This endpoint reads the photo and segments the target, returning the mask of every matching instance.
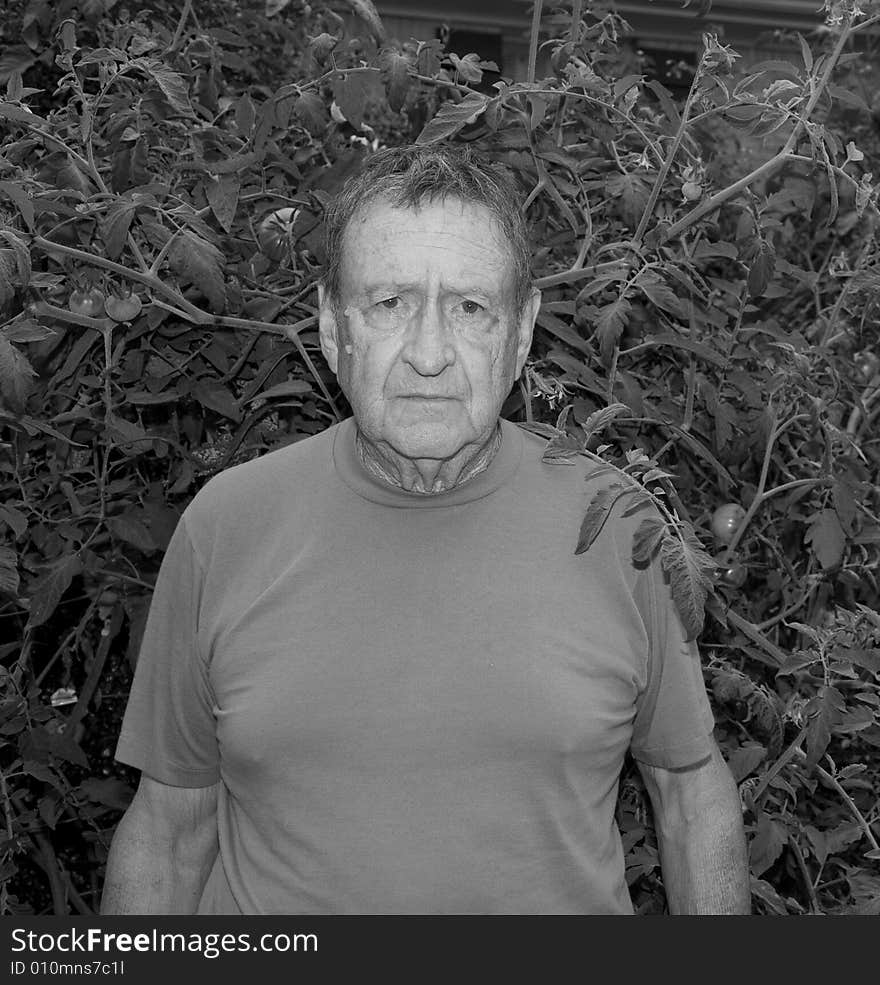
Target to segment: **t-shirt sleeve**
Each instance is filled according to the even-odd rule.
[[[635,759],[648,765],[666,768],[683,768],[697,764],[712,753],[711,740],[714,720],[702,675],[699,651],[696,642],[686,642],[684,629],[658,559],[642,573],[644,595],[647,602],[650,639],[647,684],[638,700],[630,751]]]
[[[208,787],[220,779],[214,710],[215,705],[204,655],[200,651],[198,629],[203,571],[188,532],[185,514],[177,526],[162,563],[155,587],[116,752],[117,759],[166,784],[185,787]]]

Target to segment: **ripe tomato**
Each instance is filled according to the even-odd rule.
[[[75,313],[95,317],[103,315],[104,311],[104,294],[97,288],[77,288],[72,291],[68,300],[68,309]]]
[[[300,210],[292,207],[287,207],[275,211],[267,215],[261,222],[257,231],[257,236],[261,251],[270,258],[276,261],[281,260],[291,249],[293,242],[293,227]]]
[[[712,531],[716,539],[722,543],[729,543],[732,539],[734,534],[746,512],[740,504],[731,502],[718,507],[713,514],[711,522]]]
[[[126,297],[120,297],[112,294],[104,301],[104,308],[108,316],[117,322],[129,322],[138,316],[143,308],[140,298],[133,294]]]

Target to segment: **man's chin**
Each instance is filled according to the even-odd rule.
[[[383,437],[383,443],[391,447],[398,455],[411,460],[432,460],[445,461],[453,458],[474,440],[472,435],[456,434],[440,424],[432,425],[424,424],[416,428],[401,429]]]

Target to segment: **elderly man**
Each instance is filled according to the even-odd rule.
[[[614,811],[621,768],[628,749],[641,767],[655,812],[665,886],[673,913],[748,913],[748,882],[738,794],[716,746],[696,648],[687,644],[658,564],[638,571],[631,562],[631,536],[645,514],[616,511],[587,555],[572,553],[586,501],[602,478],[542,462],[542,441],[499,417],[502,403],[524,367],[541,298],[530,284],[526,233],[514,190],[501,175],[452,150],[409,148],[379,152],[343,191],[327,217],[328,266],[319,297],[321,346],[352,407],[354,417],[322,433],[216,476],[196,497],[177,528],[159,578],[116,756],[142,770],[140,787],[114,838],[102,907],[105,913],[632,913]]]

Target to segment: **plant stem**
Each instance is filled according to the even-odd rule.
[[[834,68],[850,35],[850,24],[842,32],[828,60],[823,73],[804,110],[783,147],[775,156],[733,184],[700,203],[690,212],[672,225],[667,231],[668,239],[675,239],[705,216],[709,214],[757,180],[772,173],[790,156],[799,136],[827,85]]]
[[[531,28],[530,44],[528,60],[527,77],[527,83],[535,83],[536,71],[537,55],[539,40],[540,26],[543,4],[543,0],[534,0],[533,16]]]
[[[623,261],[615,260],[591,265],[587,267],[573,268],[563,272],[542,277],[535,280],[534,285],[537,289],[542,289],[570,283],[591,276],[599,277],[614,272],[626,272],[629,268]]]
[[[823,769],[820,765],[816,764],[815,768],[817,772],[829,785],[833,787],[844,802],[855,820],[864,833],[873,850],[880,850],[880,846],[866,820],[855,803],[836,778]]]
[[[681,115],[681,119],[671,146],[662,164],[654,182],[648,199],[633,237],[633,241],[637,246],[641,244],[647,225],[654,210],[667,177],[681,144],[688,125],[688,121],[698,85],[702,78],[702,70],[703,58],[697,68]]]
[[[814,886],[802,852],[799,845],[793,836],[788,843],[794,857],[803,881],[806,890],[810,905],[810,910],[814,915],[818,915],[822,912],[818,902]]]
[[[576,43],[579,38],[581,18],[582,16],[582,6],[583,0],[573,0],[572,11],[572,16],[570,34],[570,38],[571,42]]]

